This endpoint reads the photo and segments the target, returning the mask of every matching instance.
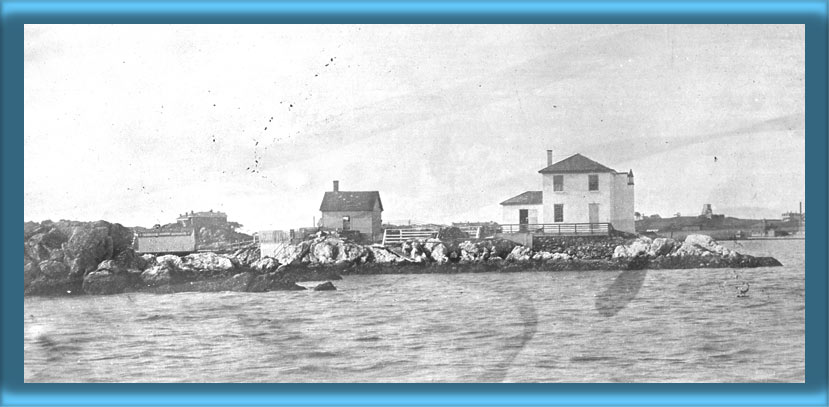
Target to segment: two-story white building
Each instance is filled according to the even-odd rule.
[[[552,163],[552,150],[547,150],[547,166],[538,172],[542,174],[542,191],[526,191],[501,203],[503,212],[503,223],[508,225],[561,224],[611,224],[613,229],[635,234],[634,213],[634,179],[632,170],[628,172],[618,172],[579,154],[574,155],[556,163]]]

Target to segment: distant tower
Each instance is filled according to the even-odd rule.
[[[712,208],[711,204],[704,204],[702,210],[701,215],[699,216],[706,217],[707,219],[711,219],[713,214]]]

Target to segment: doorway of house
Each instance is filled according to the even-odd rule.
[[[593,224],[595,223],[599,223],[599,204],[597,203],[590,203],[589,206],[589,223]]]
[[[341,219],[343,219],[343,223],[342,230],[344,231],[348,231],[351,229],[350,226],[350,218],[349,216],[345,216]]]
[[[525,209],[520,209],[519,212],[519,231],[521,232],[525,232],[528,230],[529,216],[529,210]]]

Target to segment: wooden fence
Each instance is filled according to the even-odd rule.
[[[529,233],[541,235],[558,235],[569,236],[592,235],[609,235],[613,228],[610,223],[555,223],[551,224],[511,224],[501,225],[502,233]]]
[[[396,244],[400,244],[406,241],[417,240],[423,240],[436,237],[439,231],[432,229],[385,229],[383,237],[383,245]]]

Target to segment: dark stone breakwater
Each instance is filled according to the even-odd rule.
[[[123,226],[102,221],[95,222],[48,221],[40,223],[24,223],[24,295],[96,295],[136,292],[160,293],[229,291],[252,292],[304,290],[297,282],[328,281],[314,289],[320,291],[335,289],[332,283],[342,275],[511,272],[534,271],[546,272],[565,271],[769,267],[782,265],[773,258],[748,256],[729,250],[706,235],[691,235],[681,242],[663,238],[586,238],[542,237],[531,249],[502,239],[461,239],[445,241],[434,239],[404,243],[401,247],[366,246],[352,243],[332,234],[320,233],[308,240],[284,247],[276,257],[262,257],[257,248],[252,246],[229,254],[197,253],[184,256],[167,255],[159,256],[137,254],[131,246],[132,232]]]

